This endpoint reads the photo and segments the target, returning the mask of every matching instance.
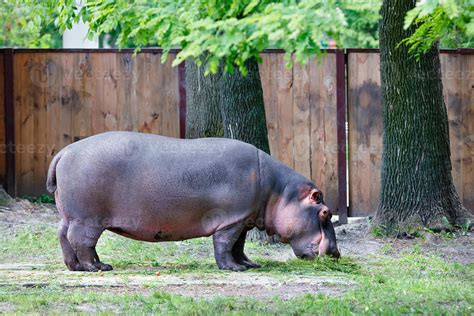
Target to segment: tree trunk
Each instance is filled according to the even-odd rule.
[[[258,63],[255,59],[251,59],[246,64],[248,72],[245,77],[237,70],[232,74],[225,72],[220,83],[221,100],[220,105],[223,120],[225,137],[229,138],[238,139],[254,145],[269,154],[268,132],[267,132],[263,93],[259,72]]]
[[[186,138],[219,137],[223,137],[224,135],[220,106],[219,105],[220,99],[217,86],[222,73],[214,74],[204,75],[204,67],[198,67],[193,61],[189,59],[185,61],[186,77]]]
[[[186,85],[187,89],[186,106],[186,138],[211,137],[223,137],[241,140],[254,145],[258,148],[269,153],[263,94],[257,61],[253,59],[247,63],[248,75],[244,76],[237,70],[232,74],[225,72],[223,65],[220,66],[217,74],[211,74],[204,76],[204,67],[198,67],[190,60],[186,60]],[[254,229],[248,235],[250,239],[271,242],[276,242],[276,238]]]
[[[468,215],[460,201],[452,181],[447,111],[443,97],[439,51],[437,45],[418,59],[409,56],[407,47],[399,43],[412,33],[413,29],[403,30],[404,18],[407,12],[415,6],[416,0],[384,0],[381,8],[380,37],[380,49],[382,92],[382,110],[384,129],[383,141],[381,199],[376,215],[376,223],[388,233],[405,232],[423,226],[435,227],[444,226],[445,218],[452,224],[464,219]]]

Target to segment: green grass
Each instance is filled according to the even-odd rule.
[[[53,313],[95,311],[104,313],[117,312],[129,314],[162,313],[185,315],[219,314],[226,313],[239,315],[256,314],[330,314],[337,315],[362,314],[371,315],[375,314],[392,315],[417,313],[434,315],[453,314],[472,314],[474,302],[474,265],[464,265],[448,262],[434,255],[424,254],[419,245],[396,253],[390,243],[382,247],[382,254],[369,260],[344,257],[337,261],[325,257],[312,261],[296,260],[280,261],[272,259],[266,253],[279,253],[283,246],[264,246],[249,242],[248,247],[251,258],[261,264],[262,268],[251,272],[282,280],[303,276],[334,276],[350,281],[353,285],[341,289],[342,293],[334,295],[304,295],[285,300],[277,297],[261,300],[253,298],[229,297],[215,297],[207,299],[198,299],[159,291],[151,285],[146,291],[116,291],[112,288],[64,288],[58,280],[52,282],[48,274],[42,287],[27,287],[15,285],[15,280],[0,280],[0,311],[15,313]],[[217,269],[212,254],[212,243],[209,238],[197,239],[183,242],[154,244],[135,241],[107,233],[99,241],[98,251],[104,261],[112,264],[116,268],[112,275],[122,277],[143,274],[149,275],[158,270],[164,274],[189,275],[205,279],[228,273]],[[0,257],[0,262],[46,262],[46,270],[52,274],[64,271],[56,236],[56,229],[51,226],[37,226],[17,231],[15,235],[0,236],[0,248],[5,256]],[[84,274],[77,274],[78,278]]]

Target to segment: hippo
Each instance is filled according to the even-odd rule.
[[[311,259],[319,255],[340,256],[337,246],[331,211],[324,203],[322,192],[308,179],[252,145],[237,140],[222,138],[178,139],[150,134],[130,132],[107,132],[83,139],[67,146],[54,156],[49,167],[46,186],[49,192],[54,193],[57,207],[62,219],[58,234],[65,264],[71,271],[112,271],[112,266],[101,262],[95,249],[98,239],[105,230],[133,239],[150,242],[177,241],[212,235],[215,259],[220,269],[239,271],[260,267],[244,254],[244,245],[247,232],[255,227],[272,235],[277,235],[283,243],[289,243],[297,257]]]

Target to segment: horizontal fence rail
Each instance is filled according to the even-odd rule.
[[[167,62],[161,65],[162,49],[144,49],[134,57],[133,50],[87,49],[0,49],[0,144],[3,149],[0,159],[0,180],[12,195],[37,195],[45,193],[45,179],[50,160],[63,147],[82,138],[109,130],[125,130],[152,133],[175,137],[184,137],[186,86],[184,80],[184,65],[171,68],[171,62],[179,50],[173,50]],[[264,50],[260,72],[264,94],[270,150],[273,156],[314,181],[323,190],[327,204],[341,216],[365,216],[373,213],[379,203],[382,131],[379,50],[351,49],[347,50],[327,50],[320,60],[312,59],[303,66],[295,64],[290,70],[285,66],[283,50]],[[441,59],[445,98],[449,120],[453,176],[457,190],[464,204],[474,210],[474,49],[441,50]]]

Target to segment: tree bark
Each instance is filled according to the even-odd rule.
[[[229,138],[238,139],[254,145],[269,154],[268,132],[267,132],[263,93],[261,81],[259,73],[258,62],[254,59],[250,59],[246,64],[248,72],[245,77],[237,70],[232,74],[224,72],[219,86],[221,94],[220,106],[223,120],[225,137]]]
[[[186,108],[186,138],[213,137],[223,137],[241,140],[254,145],[269,154],[269,149],[262,87],[257,61],[253,59],[247,62],[248,73],[245,77],[237,70],[232,74],[225,72],[223,65],[221,64],[216,74],[204,75],[205,66],[197,67],[192,60],[186,60]],[[268,242],[273,242],[277,241],[276,237],[270,237],[265,233],[254,229],[247,235],[250,239]]]
[[[204,75],[204,71],[205,67],[198,67],[193,61],[189,59],[185,61],[186,85],[186,138],[192,139],[206,137],[223,137],[224,135],[220,106],[220,97],[218,91],[218,83],[222,73]]]
[[[403,30],[404,18],[407,12],[415,6],[416,0],[384,0],[381,9],[382,18],[379,27],[382,92],[382,113],[384,127],[381,184],[381,201],[376,214],[376,223],[388,233],[405,232],[422,226],[437,227],[445,225],[444,217],[452,224],[465,220],[468,214],[462,205],[453,183],[451,172],[450,149],[447,112],[443,97],[439,51],[437,45],[418,59],[409,56],[407,47],[399,42],[413,33],[413,28]]]

